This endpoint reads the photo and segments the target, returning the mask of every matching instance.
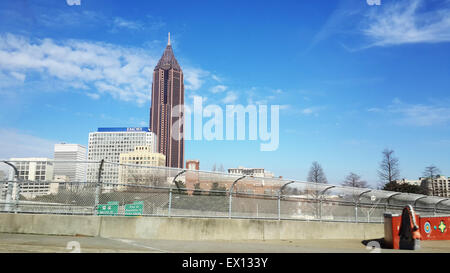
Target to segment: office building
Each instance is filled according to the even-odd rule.
[[[86,147],[78,144],[71,144],[62,143],[54,145],[54,161],[70,161],[72,162],[65,163],[55,162],[54,167],[54,176],[68,176],[68,182],[86,182],[86,174],[87,164],[83,163],[78,163],[75,161],[86,161]]]
[[[20,194],[26,198],[33,198],[41,195],[56,194],[58,191],[58,183],[51,183],[54,175],[54,167],[53,160],[48,158],[11,158],[9,161],[18,169],[18,180],[21,181],[20,188]],[[9,180],[11,181],[15,179],[15,174],[12,168],[9,174]],[[16,192],[17,190],[15,182],[12,193],[13,200],[16,196]],[[6,190],[7,185],[5,185]]]
[[[172,116],[172,109],[177,106],[184,107],[184,89],[183,72],[174,55],[170,41],[170,32],[167,46],[161,58],[154,69],[153,76],[150,115],[150,130],[155,133],[158,139],[157,152],[166,155],[166,167],[183,168],[184,164],[184,134],[183,130],[184,116],[178,117]]]
[[[116,163],[116,164],[104,163],[101,179],[102,182],[115,183],[119,183],[119,171],[120,155],[126,153],[134,152],[136,146],[142,146],[151,147],[148,149],[155,153],[155,146],[157,139],[154,133],[150,132],[149,128],[144,127],[131,128],[98,128],[98,132],[93,132],[89,134],[88,154],[88,161],[101,161],[103,158],[105,162]],[[91,163],[88,165],[87,178],[88,182],[97,182],[98,178],[99,163]]]
[[[119,181],[120,184],[143,184],[151,186],[155,186],[161,184],[167,180],[163,178],[163,181],[155,181],[159,178],[155,175],[158,173],[158,169],[148,168],[149,167],[165,167],[166,159],[164,155],[160,153],[154,153],[153,147],[149,146],[136,146],[134,151],[129,153],[124,153],[120,154],[120,158]],[[129,166],[134,165],[136,166]]]

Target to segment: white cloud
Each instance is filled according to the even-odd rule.
[[[58,89],[72,88],[84,93],[95,100],[100,96],[109,95],[118,100],[134,102],[141,106],[150,101],[151,87],[154,68],[161,55],[163,49],[146,49],[118,46],[112,44],[75,40],[56,41],[52,39],[33,40],[14,34],[0,35],[0,92],[6,92],[6,88],[23,85],[28,73],[33,73],[40,77],[33,79],[34,85],[56,83],[63,88]],[[192,91],[200,89],[207,81],[211,81],[211,74],[207,71],[200,68],[187,66],[183,68],[186,89]]]
[[[322,106],[314,106],[316,107],[311,107],[305,108],[301,110],[301,114],[306,115],[311,115],[318,116],[318,113],[325,108]]]
[[[52,158],[53,154],[54,144],[58,142],[44,139],[20,132],[16,130],[12,129],[0,129],[0,159],[8,159],[12,157],[47,157]]]
[[[59,81],[76,88],[84,89],[89,94],[95,93],[92,89],[98,88],[100,93],[111,94],[114,98],[126,101],[134,101],[141,105],[147,102],[150,98],[152,74],[157,58],[150,55],[142,49],[121,47],[109,44],[96,43],[83,41],[71,40],[58,43],[50,39],[31,41],[21,36],[7,34],[0,36],[0,72],[7,73],[17,80],[23,82],[27,72],[36,72],[41,75],[42,79],[49,76],[53,79]]]
[[[423,127],[427,126],[444,125],[450,123],[450,107],[437,104],[409,104],[401,102],[399,99],[394,99],[391,104],[384,108],[371,108],[367,111],[391,116],[394,123],[401,125]]]
[[[96,93],[86,93],[87,96],[95,100],[99,99],[100,97],[100,95]]]
[[[422,0],[414,0],[410,1],[398,1],[381,5],[379,9],[373,9],[368,16],[368,25],[362,32],[371,39],[371,44],[367,47],[376,46],[385,46],[416,43],[427,43],[450,42],[450,13],[449,2],[443,3],[443,7],[439,9],[420,9],[427,4]]]
[[[16,79],[22,82],[24,82],[26,77],[26,75],[25,74],[12,71],[10,74]]]
[[[211,74],[207,71],[203,70],[199,68],[192,68],[188,67],[183,70],[184,78],[185,82],[186,80],[186,84],[185,86],[187,90],[195,91],[202,87],[205,81],[206,77],[210,75]]]
[[[212,93],[220,93],[225,91],[226,89],[227,91],[227,86],[221,85],[217,85],[211,88],[211,90]]]
[[[139,29],[143,29],[143,27],[142,23],[134,21],[127,20],[119,17],[116,17],[113,22],[114,26],[114,27],[121,28],[125,28],[137,30]]]
[[[81,5],[81,0],[66,0],[66,3],[70,6],[77,5]]]
[[[275,94],[281,94],[284,92],[280,89],[277,89],[273,91]]]
[[[236,92],[232,91],[228,91],[226,95],[222,100],[223,103],[226,104],[231,104],[235,102],[238,98],[238,96]]]
[[[212,77],[211,78],[216,81],[220,83],[221,82],[224,80],[220,77],[214,74],[210,76]]]

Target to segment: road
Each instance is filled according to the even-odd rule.
[[[263,241],[195,241],[127,239],[112,238],[90,237],[56,236],[40,235],[0,233],[0,253],[67,253],[71,252],[94,253],[324,253],[359,253],[382,252],[411,252],[411,251],[384,249],[370,249],[362,242],[358,240],[305,240],[287,241],[283,240]],[[421,249],[413,252],[430,252],[434,253],[439,252],[450,253],[450,241],[421,241]]]

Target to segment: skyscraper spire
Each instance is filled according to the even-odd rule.
[[[161,58],[158,62],[157,66],[154,69],[164,67],[162,68],[166,69],[169,67],[173,67],[174,69],[181,70],[181,69],[174,55],[173,50],[171,46],[170,35],[170,31],[168,34],[168,41],[167,46]]]
[[[158,62],[153,72],[152,95],[150,113],[150,126],[151,130],[157,137],[157,151],[166,156],[166,166],[177,168],[184,168],[184,132],[183,130],[184,118],[183,114],[180,117],[172,116],[172,109],[179,109],[174,107],[179,106],[184,107],[184,91],[183,72],[174,55],[170,40],[170,33],[168,33],[168,43],[161,58]]]

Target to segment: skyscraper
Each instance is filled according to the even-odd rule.
[[[183,168],[184,164],[184,134],[183,130],[184,116],[176,117],[172,117],[172,109],[176,106],[184,107],[184,90],[183,73],[180,66],[175,58],[170,41],[170,32],[167,46],[161,58],[155,68],[153,75],[152,92],[150,114],[150,128],[152,132],[156,134],[158,143],[157,148],[157,152],[166,155],[166,166],[170,167]]]

